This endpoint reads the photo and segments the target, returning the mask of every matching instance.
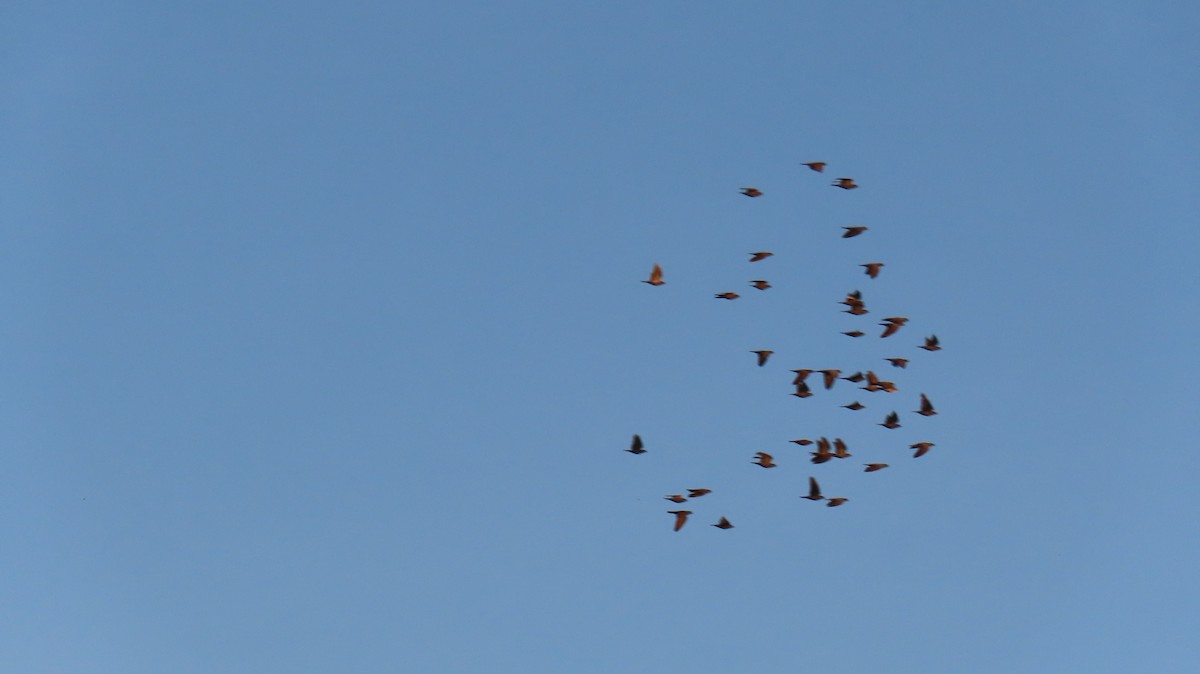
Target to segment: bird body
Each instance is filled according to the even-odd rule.
[[[830,507],[836,507],[842,505],[850,499],[843,497],[829,498],[825,506]]]
[[[718,522],[711,525],[721,529],[727,529],[734,528],[734,524],[733,526],[726,517],[722,516]]]
[[[662,280],[663,272],[661,266],[656,263],[653,268],[649,278],[641,282],[654,286],[660,286],[666,283]]]
[[[777,466],[773,462],[773,456],[764,452],[757,452],[756,455],[757,461],[751,462],[765,468],[772,468]]]
[[[675,503],[682,503],[687,501],[687,498],[679,494],[674,494],[663,497],[667,500],[671,501]]]
[[[901,358],[884,358],[889,362],[895,367],[902,368],[902,369],[906,368],[909,359]]]
[[[852,238],[858,236],[869,229],[865,226],[845,226],[841,228],[845,230],[841,238]]]
[[[832,388],[841,372],[839,369],[826,369],[824,370],[819,370],[824,376],[824,386],[827,390]]]
[[[855,401],[849,404],[841,406],[841,407],[854,411],[864,409],[865,406],[858,402],[859,401]]]
[[[922,393],[921,398],[920,409],[915,413],[925,416],[932,416],[938,414],[929,400],[926,395]]]
[[[885,263],[877,262],[861,264],[865,269],[865,273],[871,278],[875,278],[879,275],[880,271],[885,265]]]
[[[808,495],[800,497],[810,500],[818,501],[824,499],[820,492],[820,488],[818,483],[815,478],[810,476],[809,481],[809,491]]]
[[[760,367],[766,364],[769,358],[774,352],[771,350],[754,350],[750,352],[757,355],[757,363]]]
[[[864,472],[873,472],[889,467],[889,464],[883,463],[871,463],[867,464],[864,464],[866,467]]]
[[[750,254],[751,256],[750,262],[757,262],[762,260],[773,255],[773,252],[762,251],[760,252],[755,252]]]
[[[909,446],[912,449],[918,450],[914,453],[913,458],[919,458],[928,452],[931,447],[935,446],[935,443],[929,442],[918,442]]]
[[[802,164],[808,167],[815,172],[823,172],[827,162],[821,162],[806,162]]]
[[[734,292],[726,292],[722,293],[715,294],[715,298],[730,300],[734,300],[740,297],[740,295]]]
[[[899,422],[897,413],[894,411],[888,415],[883,423],[878,424],[886,428],[891,429],[899,428],[901,425]]]
[[[925,339],[925,345],[918,347],[929,351],[936,351],[941,349],[938,338],[934,334]]]
[[[635,434],[632,441],[630,448],[625,451],[635,454],[645,453],[647,450],[644,449],[643,442],[639,435]]]
[[[855,184],[852,178],[839,178],[832,183],[833,186],[848,190],[857,188],[860,185]]]
[[[711,493],[712,490],[704,488],[697,489],[688,489],[689,494],[688,495],[689,498],[698,498],[707,494]]]
[[[757,289],[762,290],[768,289],[772,287],[768,281],[764,280],[754,280],[749,283]]]
[[[746,196],[751,197],[760,197],[763,193],[759,190],[753,187],[747,187],[741,189],[741,193]]]
[[[689,515],[692,514],[692,511],[682,510],[676,511],[667,511],[668,513],[676,516],[674,527],[674,531],[678,531],[685,525]]]

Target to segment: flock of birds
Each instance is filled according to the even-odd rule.
[[[869,393],[895,393],[900,390],[895,383],[884,379],[873,370],[857,371],[844,377],[841,369],[801,369],[790,370],[795,375],[790,384],[796,389],[791,395],[802,399],[815,395],[807,381],[813,372],[822,375],[820,384],[826,390],[832,389],[839,380],[863,385],[858,388]],[[815,451],[810,451],[812,464],[820,464],[853,456],[843,438],[820,437],[796,439],[789,441],[800,446],[816,445]],[[822,494],[821,486],[815,477],[809,476],[808,493],[799,498],[826,502],[826,507],[838,507],[849,501],[845,496],[829,497]],[[861,291],[853,290],[839,303],[849,308],[842,311],[855,317],[869,314]],[[884,317],[878,326],[883,328],[878,338],[888,338],[898,333],[909,321],[906,316]],[[677,505],[712,493],[711,488],[686,489],[687,494],[668,494],[665,499]],[[916,414],[927,417],[936,415],[937,411],[927,395],[922,392]],[[667,511],[674,519],[674,531],[679,531],[694,512],[680,509]],[[752,463],[766,469],[777,467],[774,456],[766,452],[757,452]],[[657,287],[665,284],[662,267],[656,263],[645,283]],[[876,279],[886,265],[882,262],[868,262],[861,265],[870,279]],[[915,459],[928,453],[935,443],[922,440],[910,445]],[[878,425],[888,429],[901,428],[900,414],[893,410]],[[844,226],[841,239],[856,238],[869,230],[867,226]],[[931,352],[941,349],[937,335],[929,335],[918,348]],[[639,455],[647,452],[642,438],[636,433],[627,452]],[[766,366],[774,350],[752,350],[758,367]],[[847,190],[859,188],[852,178],[840,178],[833,181],[832,186]],[[907,369],[910,359],[897,356],[883,359],[894,368]],[[749,263],[761,262],[774,255],[770,250],[750,253]],[[890,467],[888,463],[872,462],[864,464],[864,472],[873,473]],[[773,287],[766,279],[753,279],[749,284],[762,292]],[[741,194],[751,198],[761,197],[764,192],[754,187],[741,188]],[[805,162],[804,166],[819,174],[825,170],[826,162]],[[715,294],[715,298],[733,301],[741,297],[738,293],[729,291]],[[851,411],[867,409],[858,399],[840,406]],[[724,516],[711,526],[729,530],[735,526]],[[861,330],[851,330],[840,333],[855,340],[867,334]]]

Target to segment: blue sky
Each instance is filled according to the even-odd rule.
[[[1197,288],[1197,10],[1186,3],[717,3],[141,3],[11,2],[0,11],[1,340],[0,669],[16,672],[796,672],[1193,672],[1200,654],[1194,385]],[[846,382],[804,401],[791,397],[789,368],[888,369],[900,393],[858,393]],[[845,436],[856,457],[815,467],[789,438]],[[677,534],[662,495],[712,487]],[[912,321],[886,342],[837,334],[899,313]],[[836,510],[799,499],[809,474],[849,502]],[[872,314],[849,318],[835,302],[860,288]],[[941,412],[928,420],[910,413],[925,391]],[[665,267],[666,286],[640,284],[656,261]],[[927,438],[938,446],[915,462],[905,446]],[[875,426],[894,407],[905,424],[894,432]],[[934,332],[946,348],[933,355],[914,348]],[[774,453],[778,469],[751,466],[755,451]],[[647,455],[623,453],[634,432],[646,439]],[[857,239],[839,239],[842,225],[869,225]],[[883,365],[885,355],[913,358],[905,371]],[[838,176],[854,176],[861,190],[830,188]],[[875,459],[893,467],[867,475],[859,464]],[[888,264],[873,281],[857,264]],[[749,350],[777,352],[762,369]],[[750,267],[747,252],[776,252]],[[799,164],[828,161],[824,175]],[[724,514],[735,529],[708,527]]]

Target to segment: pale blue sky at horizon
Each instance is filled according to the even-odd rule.
[[[1197,217],[1200,7],[1180,2],[503,3],[19,2],[0,7],[0,201],[3,403],[0,407],[0,672],[43,673],[591,672],[1192,673],[1200,660],[1194,378],[1200,324]],[[792,396],[790,368],[877,370],[901,386],[896,394],[857,391],[846,381],[803,401]],[[814,466],[791,438],[846,437],[855,457]],[[848,503],[836,509],[801,499],[811,474]],[[852,318],[836,302],[858,288],[872,314]],[[880,341],[876,316],[909,316],[900,333]],[[714,492],[676,507],[661,497],[698,486]],[[937,417],[912,415],[922,391],[938,406]],[[646,439],[646,455],[624,453],[634,432]],[[923,439],[938,445],[920,460],[906,447]],[[759,450],[776,456],[772,471],[749,463]],[[666,286],[639,283],[661,262]],[[916,349],[927,334],[941,337],[942,352]],[[678,533],[667,510],[695,512]],[[870,226],[860,238],[839,238],[847,225]],[[888,367],[883,356],[910,357],[906,370]],[[903,428],[877,426],[895,408]],[[886,262],[877,280],[857,265]],[[751,349],[776,351],[758,368]],[[830,187],[848,175],[861,189]],[[800,163],[829,162],[821,175]]]

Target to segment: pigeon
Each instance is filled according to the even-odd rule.
[[[884,423],[878,424],[886,428],[891,429],[899,428],[901,426],[898,420],[898,414],[894,411],[888,415]]]
[[[889,467],[889,464],[883,463],[867,463],[869,464],[864,464],[866,467],[864,472],[874,472]]]
[[[941,349],[938,338],[934,334],[925,339],[925,345],[918,347],[929,351],[936,351]]]
[[[756,455],[757,461],[751,462],[762,467],[767,468],[777,467],[775,463],[774,465],[772,455],[762,452],[757,452]]]
[[[928,452],[931,447],[935,446],[935,443],[929,442],[918,442],[910,445],[910,448],[918,450],[914,453],[913,458],[918,458]]]
[[[938,414],[929,400],[926,395],[922,393],[921,398],[920,409],[915,413],[925,416],[932,416]]]
[[[879,274],[881,268],[885,266],[885,264],[880,262],[875,262],[858,265],[865,267],[865,273],[871,278],[876,278]]]
[[[769,358],[774,352],[771,350],[755,350],[750,352],[756,354],[757,354],[757,363],[760,367],[766,364]]]
[[[761,252],[755,252],[750,254],[751,256],[750,262],[757,262],[762,260],[773,255],[772,252],[763,251]]]
[[[842,236],[842,238],[852,238],[857,236],[868,230],[868,227],[864,226],[844,226],[843,229],[846,230]]]
[[[760,290],[764,290],[768,289],[772,287],[768,281],[764,280],[754,280],[750,282],[752,286]]]
[[[815,501],[823,500],[824,498],[821,494],[819,485],[814,477],[809,477],[809,495],[800,497]]]
[[[698,498],[707,494],[711,493],[712,490],[703,488],[695,489],[688,488],[690,489],[686,490],[689,492],[688,497],[691,498]]]
[[[734,524],[733,526],[726,517],[722,516],[718,523],[712,524],[712,526],[722,529],[727,529],[734,528]]]
[[[746,196],[751,197],[760,197],[763,193],[759,190],[753,187],[741,188],[741,193]]]
[[[648,280],[641,281],[647,283],[653,286],[660,286],[666,283],[662,279],[663,273],[660,265],[656,263],[653,268]]]
[[[668,513],[676,516],[674,527],[674,531],[678,531],[683,527],[692,511],[682,510],[676,511],[667,511]]]
[[[740,297],[740,295],[734,292],[725,292],[721,293],[715,294],[715,298],[725,299],[730,300],[734,300]]]
[[[643,446],[643,442],[639,435],[635,434],[632,441],[631,447],[625,451],[635,454],[645,453],[646,451]]]
[[[860,185],[855,184],[852,178],[839,178],[832,183],[833,186],[848,190],[857,188]]]
[[[806,162],[802,164],[806,166],[812,170],[816,172],[823,172],[826,162]]]

